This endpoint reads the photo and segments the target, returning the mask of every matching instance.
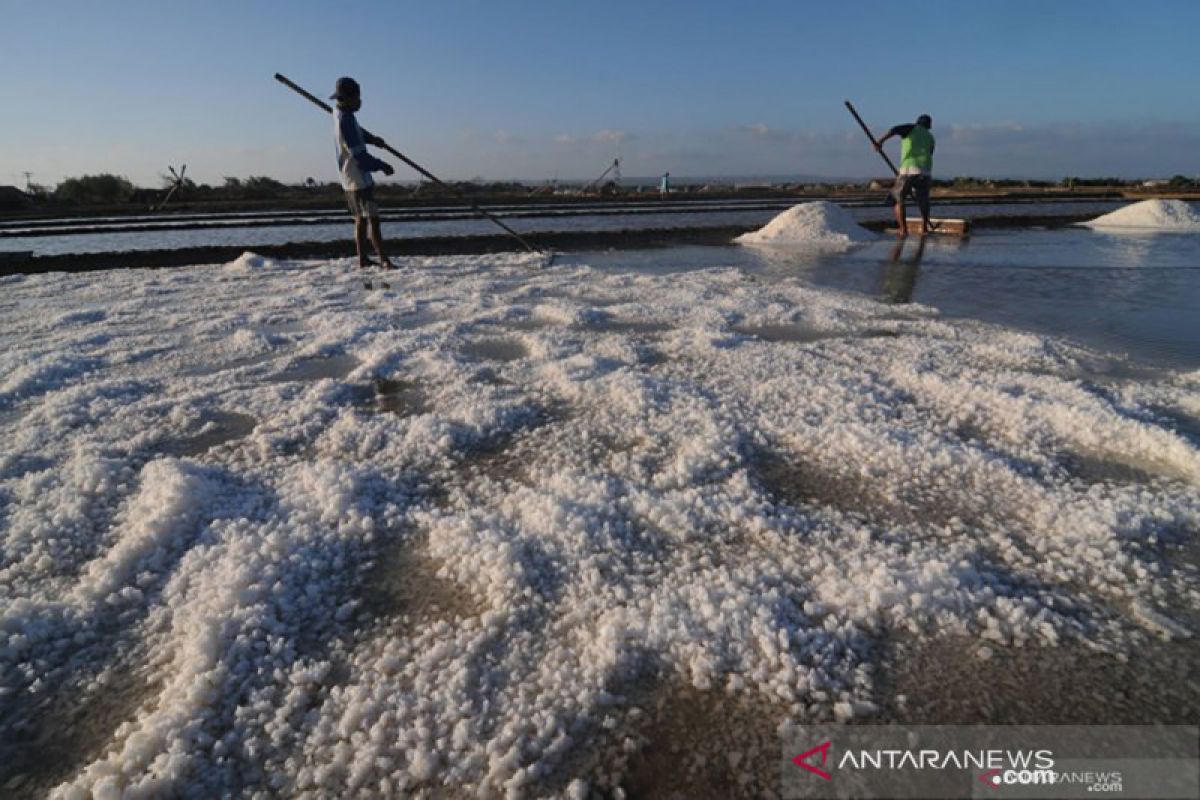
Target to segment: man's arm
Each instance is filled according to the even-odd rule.
[[[882,145],[889,139],[897,136],[902,138],[910,133],[915,126],[912,124],[902,124],[893,127],[882,137],[876,142],[876,150],[882,151]]]
[[[340,120],[340,124],[342,136],[350,150],[351,154],[359,168],[365,172],[383,171],[387,176],[392,174],[394,170],[390,165],[383,161],[370,155],[366,149],[366,143],[362,140],[366,138],[373,144],[379,146],[383,145],[383,140],[365,133],[360,137],[361,130],[352,116],[345,113]]]

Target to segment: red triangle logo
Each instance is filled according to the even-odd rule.
[[[831,774],[820,768],[806,762],[807,759],[815,754],[820,753],[820,766],[823,767],[826,762],[829,749],[832,743],[830,740],[792,758],[792,762],[798,766],[826,780],[831,780]]]

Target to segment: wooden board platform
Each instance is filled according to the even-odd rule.
[[[970,223],[967,219],[931,218],[931,223],[934,229],[931,234],[938,235],[962,236],[970,234]],[[906,218],[908,234],[913,235],[921,235],[923,224],[919,215],[911,215]],[[898,232],[898,228],[888,228],[887,232],[893,234]]]

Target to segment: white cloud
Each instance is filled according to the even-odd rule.
[[[593,133],[589,138],[593,141],[599,143],[622,142],[630,138],[629,134],[624,131],[604,129]]]
[[[621,130],[604,129],[588,134],[578,135],[574,134],[562,133],[555,135],[552,140],[556,145],[575,147],[588,144],[607,144],[625,142],[634,138],[630,133]]]

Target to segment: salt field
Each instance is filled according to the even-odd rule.
[[[1186,676],[1164,688],[1161,672],[1197,662],[1192,634],[1200,624],[1200,365],[1186,344],[1155,355],[1147,322],[1119,322],[1116,346],[1034,330],[1074,285],[1089,287],[1114,319],[1148,306],[1169,317],[1195,293],[1197,236],[1127,237],[1081,229],[1001,233],[916,247],[841,230],[855,240],[838,252],[729,247],[564,255],[554,268],[520,255],[402,259],[396,272],[361,274],[344,261],[276,261],[251,254],[226,265],[0,278],[0,544],[0,782],[15,796],[483,795],[588,797],[589,792],[659,793],[663,760],[678,765],[678,786],[716,769],[742,794],[773,792],[779,734],[793,723],[979,715],[924,705],[912,665],[981,675],[1000,663],[1011,681],[1047,665],[1079,676],[1045,702],[1070,705],[1124,666],[1152,660],[1154,685],[1126,687],[1143,722],[1196,714],[1198,694]],[[827,241],[845,220],[803,212],[791,224]],[[1031,690],[995,684],[986,692],[1013,716]],[[1040,310],[1029,304],[1039,280],[1048,288]]]
[[[1200,3],[1154,3],[931,3],[932,45],[903,48],[906,80],[897,80],[897,45],[912,36],[897,10],[828,3],[380,3],[114,3],[9,3],[5,72],[11,113],[0,127],[0,800],[928,800],[932,798],[1200,798],[1200,105],[1194,103]]]
[[[0,250],[31,251],[36,256],[43,256],[224,246],[262,247],[299,242],[332,242],[346,239],[346,211],[203,215],[159,215],[155,217],[62,219],[0,223]],[[794,200],[703,201],[532,206],[488,206],[523,234],[566,232],[609,232],[765,225],[793,204]],[[495,233],[495,227],[466,208],[461,206],[382,211],[382,233],[389,239],[480,236]],[[1041,202],[1004,200],[1000,202],[952,202],[938,205],[938,214],[997,220],[1068,216],[1082,220],[1121,208],[1123,201],[1091,200]],[[857,200],[844,206],[857,222],[890,220],[890,210],[875,196],[869,201]]]

